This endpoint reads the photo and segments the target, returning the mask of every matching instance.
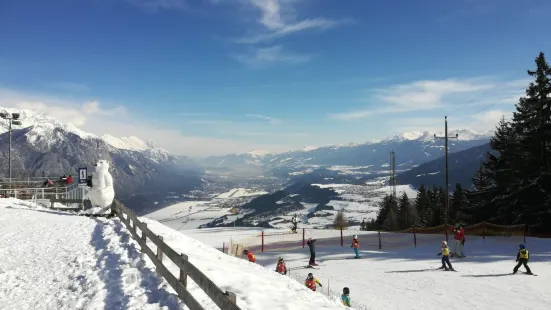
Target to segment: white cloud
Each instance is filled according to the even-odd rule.
[[[255,68],[261,68],[277,63],[298,64],[302,63],[307,62],[311,59],[311,56],[305,55],[299,55],[288,52],[285,52],[283,46],[279,45],[271,46],[272,47],[257,48],[246,54],[236,55],[233,57],[237,60],[245,64]]]
[[[277,118],[269,117],[264,115],[256,114],[249,114],[245,115],[248,117],[252,117],[268,121],[271,124],[278,124],[282,123],[282,120]]]
[[[297,15],[294,4],[302,0],[244,0],[244,3],[260,11],[260,17],[256,20],[264,28],[258,33],[244,37],[237,40],[238,43],[243,43],[252,44],[269,41],[302,31],[313,29],[328,29],[336,26],[340,23],[338,21],[320,18],[297,20]]]
[[[507,104],[514,103],[522,94],[519,89],[519,85],[523,85],[521,81],[498,82],[487,79],[479,78],[467,79],[426,80],[403,84],[395,85],[382,89],[373,90],[370,96],[366,101],[377,104],[377,107],[339,113],[329,114],[331,118],[344,120],[361,119],[378,114],[401,113],[417,111],[433,111],[436,109],[455,106],[462,107],[487,104]],[[504,92],[507,96],[496,99],[495,94],[491,95],[491,91],[498,92],[501,96]],[[472,100],[469,96],[478,96],[478,100]],[[501,90],[502,87],[509,88],[505,91]],[[382,108],[379,107],[384,104]]]
[[[253,149],[260,149],[272,152],[286,151],[289,146],[271,144],[253,143],[236,139],[223,139],[210,137],[186,135],[179,130],[170,128],[163,128],[162,124],[151,123],[128,111],[125,107],[119,106],[108,108],[102,107],[98,101],[78,101],[46,95],[35,94],[8,89],[0,88],[0,107],[10,108],[27,109],[46,114],[64,122],[72,124],[87,132],[100,136],[104,134],[110,134],[117,137],[136,136],[142,139],[155,141],[158,145],[173,153],[192,156],[219,155],[235,152],[241,152]]]

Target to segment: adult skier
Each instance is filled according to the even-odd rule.
[[[452,257],[458,257],[460,258],[465,257],[463,250],[464,242],[465,237],[464,230],[460,224],[457,224],[455,229],[454,230],[454,248],[453,252]],[[459,249],[459,254],[458,252]]]
[[[309,266],[316,266],[319,265],[315,263],[315,245],[316,239],[309,238],[307,242],[310,252],[310,255]]]
[[[354,234],[352,242],[351,247],[353,247],[355,254],[355,259],[360,258],[359,253],[359,243],[358,236]]]

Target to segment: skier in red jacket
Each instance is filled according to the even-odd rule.
[[[247,250],[244,250],[243,253],[243,255],[247,255],[248,261],[250,262],[254,262],[252,263],[256,262],[256,257],[255,259],[254,253]]]
[[[280,274],[285,275],[287,274],[287,271],[285,263],[282,257],[279,257],[277,265],[275,271]]]
[[[464,230],[461,225],[457,224],[455,229],[454,230],[454,247],[452,256],[455,257],[461,257],[459,258],[465,257],[463,250],[464,242],[465,237]]]

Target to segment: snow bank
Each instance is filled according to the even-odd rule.
[[[68,309],[181,309],[181,304],[166,283],[155,276],[154,265],[140,253],[137,243],[133,241],[118,220],[94,219],[79,216],[75,214],[52,211],[36,204],[15,199],[0,199],[0,263],[0,309]]]
[[[234,292],[237,296],[237,305],[244,310],[268,309],[272,310],[279,309],[297,310],[301,309],[346,309],[335,300],[331,300],[322,294],[310,291],[303,284],[284,276],[280,275],[257,264],[251,263],[245,260],[229,256],[192,238],[186,236],[158,222],[144,218],[140,219],[147,223],[149,229],[162,236],[167,244],[177,251],[188,255],[189,261],[196,266],[208,277],[222,289]],[[192,291],[196,285],[190,281],[189,288],[200,303],[210,310],[213,304],[205,295]],[[166,265],[174,274],[178,274],[178,268],[166,260]]]

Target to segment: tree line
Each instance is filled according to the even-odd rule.
[[[534,79],[526,89],[526,95],[519,99],[511,120],[501,119],[490,142],[491,149],[473,178],[473,188],[466,190],[458,183],[450,196],[448,220],[449,224],[461,223],[465,225],[478,223],[484,221],[503,225],[526,224],[533,232],[551,232],[551,70],[543,52],[535,58],[536,70],[527,70],[527,74]],[[402,230],[414,226],[429,227],[445,224],[445,197],[443,188],[428,189],[421,185],[416,198],[412,201],[404,192],[399,198],[389,195],[383,198],[377,218],[368,223],[366,229]]]

